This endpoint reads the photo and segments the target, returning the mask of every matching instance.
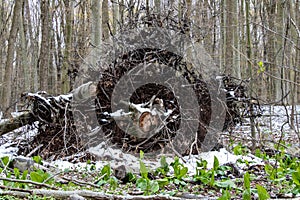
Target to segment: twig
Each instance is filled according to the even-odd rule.
[[[1,185],[0,184],[0,189],[12,191],[24,192],[27,193],[31,194],[33,193],[29,190],[24,189],[20,188],[14,188]]]
[[[268,140],[266,139],[262,140],[258,139],[254,139],[256,142],[270,142],[281,146],[287,149],[289,148],[285,145],[283,144],[282,144],[279,142],[277,142],[273,140]],[[220,134],[220,136],[225,136],[234,138],[239,139],[246,141],[252,141],[253,139],[250,135],[249,138],[250,136],[250,139],[243,137],[231,135],[225,134]]]
[[[33,154],[42,147],[43,147],[43,144],[41,144],[39,145],[26,155],[26,157],[31,157],[32,155]]]
[[[0,177],[0,180],[11,182],[15,182],[22,183],[30,184],[38,186],[43,187],[49,188],[53,190],[57,190],[58,189],[54,187],[44,183],[40,183],[29,180],[25,180],[15,179],[10,178]]]
[[[70,182],[74,182],[73,183],[81,186],[85,186],[86,185],[91,186],[96,188],[100,188],[100,186],[96,184],[83,181],[78,180],[76,179],[64,177],[61,178]]]
[[[34,189],[32,190],[24,190],[23,192],[15,191],[0,191],[0,195],[10,195],[20,197],[28,197],[30,193],[34,195],[39,195],[57,198],[61,199],[65,199],[69,197],[74,195],[78,195],[86,198],[99,199],[108,200],[112,199],[119,200],[123,199],[140,200],[156,199],[157,200],[177,200],[182,199],[182,198],[163,195],[152,195],[148,196],[136,195],[128,195],[124,196],[120,195],[107,194],[103,192],[99,192],[87,190],[80,190],[68,191],[56,190]]]

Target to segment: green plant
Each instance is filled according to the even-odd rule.
[[[109,164],[108,164],[104,166],[103,167],[100,172],[100,180],[97,180],[97,184],[100,186],[104,185],[105,184],[109,184],[110,188],[110,190],[115,190],[117,188],[118,182],[117,178],[113,176],[112,176],[111,172],[112,172],[111,168]]]
[[[39,156],[33,156],[33,158],[32,159],[38,164],[42,164],[40,165],[44,164],[42,162],[42,158]]]
[[[222,190],[222,196],[217,199],[218,200],[230,200],[231,198],[230,192],[227,190]]]
[[[160,165],[162,165],[155,170],[155,175],[162,176],[162,177],[166,177],[168,172],[170,171],[169,165],[166,160],[166,157],[164,156],[162,156],[160,160]]]
[[[148,176],[149,171],[148,169],[142,160],[144,158],[144,154],[143,151],[140,151],[140,161],[139,159],[140,166],[140,170],[141,178],[138,178],[136,181],[136,186],[141,189],[144,193],[144,195],[147,195],[154,194],[159,191],[159,186],[158,182],[154,180],[150,180]]]
[[[52,183],[53,179],[49,179],[51,175],[49,173],[42,171],[44,170],[38,169],[37,170],[30,172],[30,179],[35,182],[42,183]]]
[[[178,184],[184,185],[187,184],[183,181],[183,177],[186,176],[187,172],[188,172],[188,168],[186,167],[181,163],[180,162],[178,157],[175,157],[173,162],[170,165],[172,166],[174,173],[174,177],[171,179],[173,183]]]
[[[265,188],[258,184],[256,185],[258,196],[259,196],[259,200],[265,200],[270,199],[270,196]]]
[[[234,147],[233,150],[234,155],[247,155],[245,154],[249,153],[249,149],[241,144],[240,142],[239,144]]]
[[[244,189],[243,196],[243,200],[251,200],[251,196],[250,181],[250,175],[247,171],[244,175]]]
[[[292,180],[295,186],[294,187],[292,192],[295,194],[299,194],[300,192],[300,167],[298,167],[292,174]]]

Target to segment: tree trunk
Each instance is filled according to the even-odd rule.
[[[64,61],[62,67],[61,73],[61,77],[62,81],[61,82],[62,86],[61,91],[62,93],[66,93],[70,91],[71,89],[71,79],[72,67],[72,60],[71,62],[72,53],[71,55],[72,49],[72,35],[73,29],[72,31],[73,21],[73,1],[69,0],[64,0],[66,14],[65,35],[65,42],[64,57]]]
[[[91,10],[92,18],[92,24],[91,22],[92,31],[91,35],[92,41],[91,39],[92,44],[98,48],[100,47],[102,31],[101,28],[101,4],[100,0],[92,0]]]
[[[103,40],[104,40],[108,39],[109,35],[109,17],[108,4],[108,0],[103,0],[102,3],[102,28]]]
[[[22,8],[23,0],[19,0],[15,2],[15,4],[13,13],[12,26],[11,24],[10,34],[8,42],[7,57],[5,65],[4,83],[2,93],[2,100],[5,117],[6,115],[7,117],[12,110],[11,105],[12,79],[12,71],[14,68],[14,62],[15,44],[17,36],[21,12]]]
[[[246,10],[245,8],[246,14],[246,25],[247,43],[247,56],[248,70],[248,74],[251,80],[250,83],[250,89],[249,87],[250,95],[249,93],[250,99],[252,96],[253,86],[254,82],[253,84],[252,59],[252,46],[251,41],[250,22],[249,18],[250,16],[250,5],[249,1],[246,0]],[[253,151],[256,147],[256,139],[255,124],[253,112],[253,106],[251,102],[250,103],[250,123],[252,142],[252,149]]]
[[[48,74],[50,58],[50,31],[49,25],[50,19],[50,14],[49,12],[50,8],[50,4],[49,0],[42,0],[41,3],[41,8],[42,34],[42,39],[40,52],[39,59],[39,81],[40,85],[39,90],[43,90],[47,91],[48,89]]]

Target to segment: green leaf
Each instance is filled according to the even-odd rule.
[[[213,167],[214,171],[215,169],[216,171],[219,166],[219,162],[217,157],[215,156],[214,155],[214,160]]]
[[[16,179],[20,179],[20,172],[18,168],[14,168],[14,174]]]
[[[154,180],[150,181],[149,187],[150,185],[150,190],[152,194],[158,192],[159,190],[159,185],[157,181],[152,181]]]
[[[256,186],[259,198],[259,200],[265,200],[270,199],[270,196],[265,188],[258,184]]]
[[[43,175],[37,172],[34,171],[30,173],[30,179],[35,182],[41,183],[45,180],[44,179]]]
[[[216,181],[215,184],[216,186],[222,188],[226,188],[230,189],[232,188],[236,188],[236,184],[231,180],[226,180],[224,181]]]
[[[101,176],[103,176],[103,180],[108,180],[110,178],[111,174],[111,169],[109,164],[107,165],[105,165],[101,170]]]
[[[141,149],[140,151],[140,159],[142,160],[144,157],[144,153]]]
[[[170,172],[169,171],[169,165],[166,160],[166,157],[164,156],[162,156],[160,161],[161,167],[164,171],[166,173]]]
[[[156,180],[161,188],[162,187],[163,187],[169,184],[169,179],[168,178],[164,178],[162,179],[158,179]]]
[[[108,182],[110,186],[110,189],[113,190],[115,190],[116,189],[118,185],[118,181],[116,177],[112,176],[114,177],[110,177],[110,180],[109,178]]]
[[[245,189],[243,193],[243,200],[251,200],[251,196],[250,185],[250,175],[247,171],[244,176],[244,187]]]
[[[250,175],[247,171],[244,176],[244,188],[246,189],[250,189]]]
[[[298,186],[300,186],[300,168],[298,168],[297,171],[292,173],[292,179],[294,183]]]
[[[22,180],[26,180],[27,179],[28,171],[29,170],[25,170],[25,172],[24,170],[21,178]]]
[[[230,192],[226,190],[223,190],[222,192],[222,196],[217,199],[218,200],[230,200],[231,198]]]
[[[140,173],[142,177],[143,178],[147,179],[148,177],[148,170],[145,164],[143,164],[145,163],[140,160],[139,163],[140,161]]]
[[[7,166],[9,164],[10,160],[11,159],[7,156],[3,157],[1,159],[4,165],[3,167]]]
[[[243,200],[251,200],[251,196],[250,189],[246,189],[243,193]]]
[[[138,180],[137,178],[136,184],[137,188],[139,188],[143,191],[147,191],[148,185],[148,180],[144,178],[139,178]]]
[[[42,164],[42,158],[39,156],[33,156],[33,160],[38,164]]]
[[[186,167],[182,167],[180,170],[180,172],[177,178],[180,179],[181,179],[187,174],[188,170],[188,168]]]
[[[215,177],[215,172],[213,168],[212,171],[210,183],[210,186],[214,186],[215,182],[215,178],[214,175]]]

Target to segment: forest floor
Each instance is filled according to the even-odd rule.
[[[149,158],[141,153],[139,157],[124,153],[117,149],[101,144],[77,155],[59,160],[42,160],[39,156],[27,157],[17,155],[20,142],[34,137],[38,131],[33,127],[23,127],[0,138],[0,182],[0,194],[7,199],[14,199],[10,195],[20,198],[35,198],[41,195],[50,199],[63,198],[78,199],[91,198],[114,199],[204,199],[242,199],[297,198],[300,193],[300,152],[298,132],[300,124],[297,118],[300,113],[296,112],[294,123],[294,131],[290,125],[291,107],[275,106],[263,106],[263,116],[256,119],[256,148],[251,151],[252,143],[250,125],[247,119],[229,132],[222,133],[220,137],[220,143],[224,146],[216,150],[195,155],[181,157],[167,156],[161,156],[157,159]],[[94,155],[95,160],[89,160],[85,162],[75,162],[87,153]],[[295,110],[300,110],[300,105]]]

